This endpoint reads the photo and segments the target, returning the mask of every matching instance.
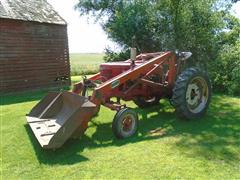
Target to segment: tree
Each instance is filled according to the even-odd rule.
[[[202,62],[207,62],[212,59],[216,58],[217,51],[216,34],[220,32],[225,26],[223,18],[229,13],[228,11],[232,1],[214,0],[96,0],[80,0],[76,7],[82,15],[84,14],[93,15],[97,20],[101,22],[104,30],[108,35],[109,38],[120,45],[125,52],[132,44],[132,37],[136,36],[136,45],[139,52],[159,51],[170,50],[180,50],[193,52],[195,61]],[[109,49],[110,55],[114,54]]]
[[[228,94],[236,95],[240,96],[240,40],[240,20],[233,16],[229,15],[224,18],[227,23],[227,30],[221,32],[218,36],[219,51],[217,55],[217,58],[209,64],[210,70],[210,74],[214,85],[216,89],[220,90],[223,92],[228,92]]]

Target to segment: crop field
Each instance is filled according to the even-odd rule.
[[[70,54],[70,59],[71,71],[71,75],[81,75],[85,74],[85,75],[97,73],[99,70],[99,65],[103,62],[103,58],[104,54]]]

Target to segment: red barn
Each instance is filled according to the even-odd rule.
[[[26,90],[50,87],[58,87],[64,85],[70,85],[70,69],[68,45],[67,30],[67,24],[53,9],[51,5],[44,0],[0,0],[0,92],[9,92]],[[64,76],[65,81],[60,81],[58,80]]]

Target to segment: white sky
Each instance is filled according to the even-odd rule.
[[[109,46],[115,49],[118,47],[114,44],[114,43],[107,39],[107,35],[104,32],[99,24],[92,21],[88,22],[86,17],[80,17],[79,12],[75,11],[73,7],[80,0],[65,0],[67,1],[59,0],[48,0],[48,1],[61,16],[67,21],[68,25],[68,29],[69,49],[70,53],[99,53],[103,52],[105,47]],[[240,2],[236,3],[233,9],[233,11],[240,19]]]
[[[80,17],[79,12],[78,13],[75,9],[74,11],[74,5],[77,4],[78,0],[69,0],[65,1],[61,0],[47,0],[61,16],[67,21],[68,25],[69,52],[74,53],[99,53],[103,52],[105,47],[109,46],[114,48],[115,47],[114,43],[113,43],[107,39],[107,35],[104,32],[99,24],[94,23],[94,21],[89,21],[88,22],[87,17]]]

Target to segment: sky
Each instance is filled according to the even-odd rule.
[[[65,1],[53,0],[48,0],[48,1],[60,15],[68,23],[68,31],[69,49],[70,53],[100,53],[104,51],[105,47],[110,46],[108,47],[116,48],[116,45],[107,38],[107,36],[102,29],[99,23],[94,23],[93,19],[88,21],[88,19],[86,16],[82,17],[80,17],[80,13],[78,11],[74,10],[74,5],[77,4],[78,0],[69,0]]]
[[[99,23],[95,23],[94,21],[90,19],[90,20],[85,16],[80,16],[78,11],[74,10],[74,5],[76,5],[79,0],[68,0],[64,1],[56,0],[47,0],[61,16],[62,17],[67,21],[68,25],[68,31],[69,49],[70,53],[99,53],[103,52],[106,47],[110,47],[113,49],[117,49],[117,45],[110,41],[105,33],[102,29]],[[240,18],[240,0],[239,2],[234,5],[232,12],[237,15],[236,16]]]

